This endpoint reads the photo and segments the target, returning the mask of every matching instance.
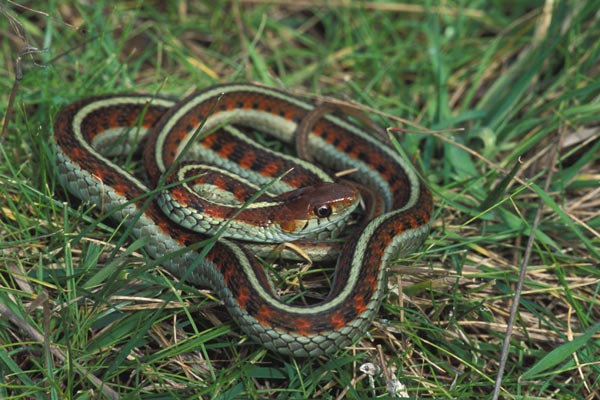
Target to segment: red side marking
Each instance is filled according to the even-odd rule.
[[[219,105],[223,105],[227,111],[234,109],[236,106],[234,100],[236,99],[226,96],[224,96],[220,99],[219,104]]]
[[[419,223],[417,220],[417,219],[410,215],[406,215],[408,216],[405,216],[405,220],[409,227],[408,229],[414,229],[418,228],[420,224]]]
[[[121,113],[116,112],[114,113],[110,113],[107,115],[103,115],[102,118],[107,118],[109,123],[110,128],[115,128],[120,126],[119,120],[120,114]]]
[[[184,233],[181,229],[178,229],[176,235],[169,235],[176,238],[177,242],[181,245],[185,247],[197,242],[196,236],[197,235]]]
[[[233,189],[233,193],[236,199],[243,202],[247,201],[251,196],[251,195],[246,188],[240,185],[236,185]]]
[[[365,286],[369,287],[376,288],[377,284],[377,280],[375,276],[371,275],[370,275],[366,277],[365,280],[366,285]]]
[[[202,140],[200,143],[206,148],[211,148],[215,141],[217,141],[218,137],[218,135],[216,134],[211,134],[202,139]]]
[[[269,162],[268,164],[267,162],[259,172],[261,175],[269,177],[273,177],[278,173],[279,169],[279,167],[276,162]]]
[[[201,122],[200,121],[198,117],[198,114],[190,114],[187,118],[183,120],[183,121],[187,123],[187,125],[191,125],[192,127],[196,127],[200,125]],[[188,132],[190,133],[190,134],[194,132],[192,131]]]
[[[206,255],[206,260],[214,264],[215,262],[217,251],[211,251],[207,254]],[[222,268],[217,267],[222,273]]]
[[[84,150],[79,147],[74,147],[70,149],[70,154],[71,158],[77,161],[81,160],[88,156],[88,154],[86,150]]]
[[[358,315],[362,314],[366,309],[367,308],[365,303],[364,298],[361,294],[356,294],[354,297],[354,307]]]
[[[188,201],[187,203],[188,198],[188,194],[183,190],[179,187],[175,188],[172,188],[170,194],[173,200],[174,200],[179,203],[184,207],[188,207]]]
[[[221,175],[215,175],[213,178],[213,185],[223,190],[227,190],[227,180]]]
[[[270,321],[274,314],[274,311],[267,306],[266,305],[262,305],[259,309],[258,313],[256,314],[256,318],[261,324],[262,325],[271,326],[271,322]]]
[[[322,125],[323,124],[318,121],[311,127],[311,129],[310,133],[316,136],[319,136],[323,138],[322,134],[324,130]]]
[[[346,319],[344,317],[341,313],[337,312],[330,317],[330,322],[333,327],[338,330],[344,327],[347,323]]]
[[[246,308],[247,303],[250,297],[248,289],[240,286],[238,294],[236,298],[239,306],[241,309],[245,310]]]
[[[92,173],[92,175],[93,177],[101,182],[104,182],[105,180],[105,175],[103,171],[101,170],[97,170]]]
[[[294,322],[294,324],[297,330],[297,333],[301,335],[308,335],[311,331],[312,325],[310,321],[308,319],[304,318],[297,318]]]
[[[163,232],[169,232],[169,223],[165,220],[158,222],[159,229]]]
[[[337,149],[346,148],[348,141],[348,137],[344,135],[341,136],[337,136],[333,134],[329,134],[331,130],[336,129],[332,126],[328,125],[327,128],[321,126],[319,123],[314,129],[315,133],[319,136],[326,142],[330,144],[337,138],[338,142]]]
[[[313,176],[311,171],[310,175],[307,173],[303,175],[298,174],[297,176],[292,176],[288,179],[285,181],[290,185],[296,188],[300,188],[312,185],[320,181],[320,179]],[[288,174],[291,175],[293,174]]]
[[[219,153],[220,156],[226,159],[233,153],[237,144],[233,142],[229,142],[229,143],[224,144],[220,150]]]
[[[256,159],[256,153],[254,152],[247,152],[241,159],[238,164],[244,169],[250,169],[250,168],[255,161]]]
[[[158,113],[155,115],[151,115],[147,114],[146,117],[143,122],[142,125],[146,129],[151,127],[155,124],[158,119],[163,113],[161,112],[162,113]]]
[[[229,286],[229,281],[233,275],[234,272],[232,268],[227,268],[223,273],[223,277],[225,285]]]
[[[118,184],[113,184],[113,189],[120,195],[126,198],[132,188],[129,185],[121,183],[116,183]]]

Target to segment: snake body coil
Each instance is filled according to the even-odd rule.
[[[419,179],[409,162],[400,157],[390,146],[341,117],[326,115],[315,121],[307,135],[307,151],[329,171],[353,169],[352,179],[382,196],[384,212],[362,226],[347,240],[338,259],[331,291],[323,302],[309,306],[290,305],[281,301],[274,292],[263,267],[243,244],[220,238],[202,260],[198,251],[184,251],[187,247],[206,239],[205,235],[185,229],[164,215],[156,201],[151,199],[153,189],[181,153],[192,155],[201,153],[212,163],[228,169],[245,179],[263,179],[257,185],[262,186],[283,175],[281,185],[295,187],[310,186],[323,179],[321,172],[307,165],[308,175],[289,170],[288,160],[274,159],[267,162],[248,151],[239,151],[235,142],[240,140],[235,132],[221,127],[230,124],[249,127],[266,133],[291,144],[299,124],[315,107],[312,103],[279,90],[247,84],[218,85],[198,92],[179,102],[143,95],[118,95],[94,97],[78,101],[62,109],[53,122],[59,176],[66,187],[78,197],[95,204],[105,213],[132,226],[135,237],[148,237],[147,252],[189,283],[208,286],[214,289],[225,304],[233,318],[248,335],[271,350],[302,357],[330,354],[353,343],[364,334],[377,312],[385,293],[387,264],[395,257],[406,255],[419,246],[428,234],[432,212],[432,195]],[[142,140],[146,141],[144,157],[150,185],[146,184],[110,160],[109,156],[128,152]],[[191,139],[197,129],[217,131],[195,142]]]

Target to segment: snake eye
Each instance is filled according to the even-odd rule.
[[[327,205],[322,205],[314,207],[314,213],[317,217],[322,218],[326,218],[332,215],[332,208],[330,205],[326,204]]]

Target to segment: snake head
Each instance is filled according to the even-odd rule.
[[[284,204],[272,219],[281,227],[282,231],[291,234],[296,234],[300,237],[320,237],[319,232],[327,231],[327,236],[331,236],[331,231],[336,231],[344,225],[352,212],[356,209],[360,201],[360,196],[357,190],[352,187],[334,183],[319,183],[312,186],[302,188],[282,194],[276,198]]]

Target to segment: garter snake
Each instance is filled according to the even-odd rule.
[[[239,151],[230,131],[221,127],[231,124],[264,132],[284,142],[292,143],[298,125],[316,108],[312,102],[279,90],[250,84],[226,84],[212,87],[195,93],[179,102],[147,95],[111,95],[83,99],[63,108],[54,119],[54,136],[59,179],[74,195],[99,206],[100,210],[131,225],[133,236],[149,238],[146,250],[151,257],[165,260],[164,265],[178,276],[185,275],[189,283],[209,286],[215,290],[233,318],[247,335],[271,350],[300,357],[330,354],[355,342],[367,331],[385,295],[387,266],[392,259],[410,253],[419,246],[428,234],[433,207],[431,193],[420,180],[410,163],[396,153],[390,144],[372,135],[343,117],[332,114],[324,115],[312,122],[304,142],[311,156],[330,171],[354,169],[351,178],[381,196],[384,212],[359,226],[347,240],[337,261],[334,280],[329,295],[319,304],[304,306],[287,304],[278,298],[262,265],[244,245],[230,239],[219,239],[201,261],[199,251],[181,251],[205,239],[205,235],[184,228],[165,216],[156,201],[146,201],[149,194],[184,148],[191,156],[200,153],[212,163],[246,179],[265,178],[256,185],[266,185],[275,177],[285,175],[282,186],[292,182],[295,188],[314,184],[316,178],[290,172],[288,162],[279,158],[264,162],[248,151]],[[109,155],[129,150],[145,140],[144,153],[145,168],[150,184],[146,183],[110,160]],[[191,136],[199,129],[215,132],[195,142]],[[120,141],[123,130],[130,130],[136,140]],[[196,260],[197,267],[190,272],[185,269]],[[309,175],[321,173],[308,167]]]

